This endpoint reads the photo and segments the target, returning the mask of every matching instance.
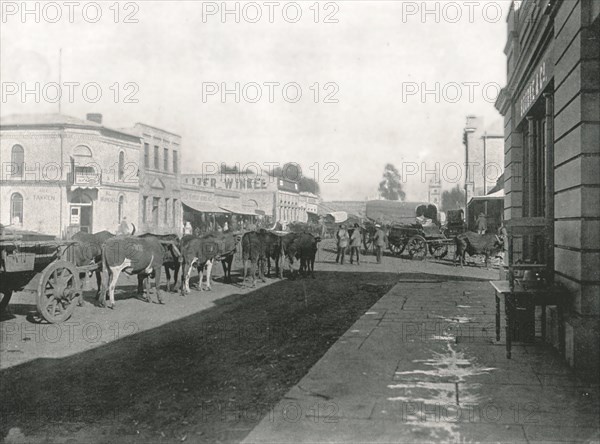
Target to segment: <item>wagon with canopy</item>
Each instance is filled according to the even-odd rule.
[[[453,240],[446,237],[440,228],[436,206],[423,202],[372,201],[367,203],[367,216],[374,219],[387,228],[388,249],[396,255],[400,255],[406,250],[412,259],[422,260],[429,254],[436,258],[442,258],[447,255],[449,246],[453,244]]]

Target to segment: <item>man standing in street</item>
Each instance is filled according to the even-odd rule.
[[[355,223],[353,232],[350,238],[350,263],[353,264],[353,258],[355,253],[356,256],[357,265],[360,265],[360,260],[359,255],[360,247],[362,243],[362,238],[360,228],[358,223]]]
[[[385,235],[379,224],[375,224],[376,232],[374,238],[377,262],[379,264],[381,264],[383,250],[385,246]]]
[[[344,225],[340,225],[338,230],[336,234],[337,242],[337,252],[336,263],[340,262],[341,258],[341,264],[344,264],[345,253],[348,246],[349,237]]]

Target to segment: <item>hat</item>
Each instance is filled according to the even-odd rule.
[[[485,216],[485,213],[482,212],[478,215],[481,216]]]
[[[381,225],[380,224],[376,224],[375,227],[377,228],[381,228]]]

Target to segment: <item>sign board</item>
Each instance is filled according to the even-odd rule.
[[[80,208],[78,207],[72,207],[71,209],[70,222],[71,225],[79,225],[80,223]]]
[[[550,81],[553,77],[553,69],[554,65],[551,51],[547,51],[543,58],[533,71],[518,99],[515,104],[518,117],[517,121],[521,121],[537,100]]]

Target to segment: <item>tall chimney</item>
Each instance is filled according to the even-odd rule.
[[[94,123],[102,124],[102,114],[98,113],[89,113],[86,115],[86,119],[89,121],[96,122]]]

